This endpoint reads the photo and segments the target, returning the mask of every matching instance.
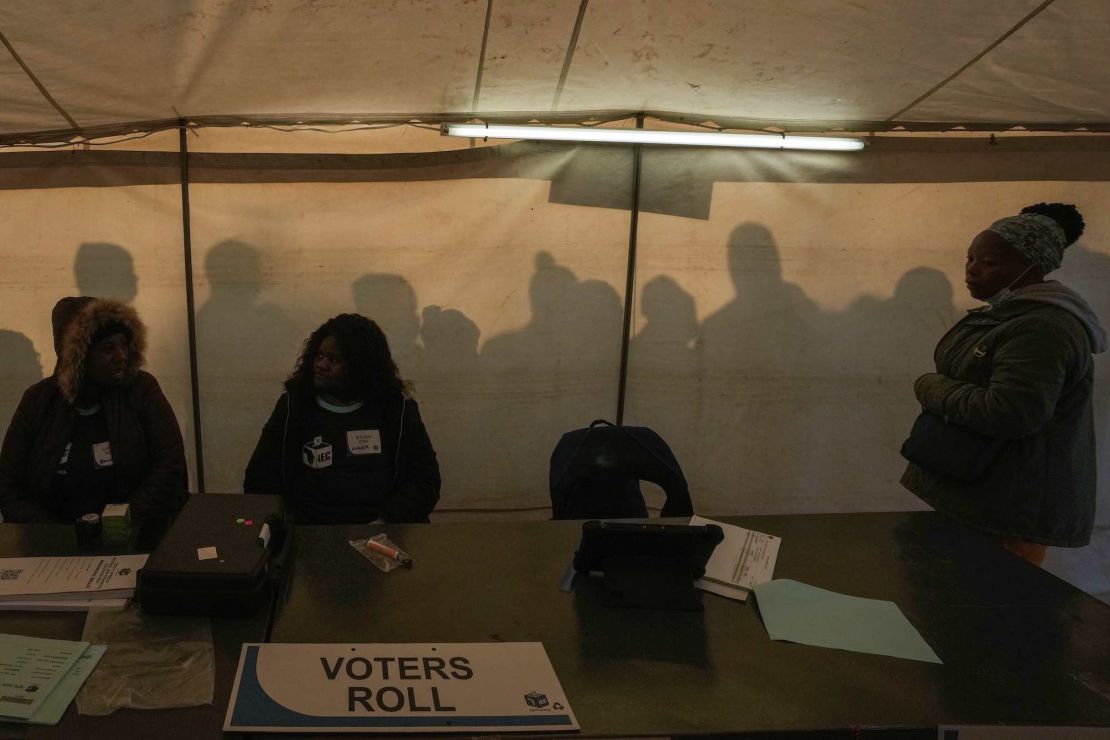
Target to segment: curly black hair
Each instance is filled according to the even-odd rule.
[[[1047,203],[1041,202],[1021,209],[1021,214],[1032,213],[1050,217],[1065,231],[1066,245],[1069,246],[1073,243],[1084,233],[1085,223],[1080,213],[1074,204],[1056,203]]]
[[[399,376],[397,367],[392,358],[386,336],[377,323],[362,315],[344,313],[328,320],[309,336],[288,380],[297,386],[306,395],[311,396],[314,392],[314,376],[313,367],[318,350],[323,341],[330,336],[335,338],[348,369],[349,376],[359,397],[367,399],[400,395],[403,391],[403,384]]]

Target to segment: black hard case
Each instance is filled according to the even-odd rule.
[[[253,613],[269,599],[288,564],[292,539],[288,530],[280,496],[239,494],[193,494],[138,574],[136,598],[145,612],[169,615],[241,616]],[[260,538],[264,524],[269,524],[270,538],[266,545]],[[213,547],[218,557],[201,559],[204,549]]]

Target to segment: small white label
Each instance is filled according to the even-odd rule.
[[[64,466],[68,461],[68,459],[72,445],[72,442],[66,444],[64,451],[59,464]]]
[[[113,466],[112,453],[110,448],[110,444],[107,440],[103,442],[92,444],[92,449],[94,465],[97,469]]]
[[[376,429],[370,430],[353,430],[347,432],[347,446],[349,454],[354,455],[360,455],[381,454],[381,449],[380,432]]]
[[[197,558],[202,561],[205,560],[214,559],[218,558],[218,555],[216,546],[197,548]]]
[[[268,523],[264,522],[259,534],[259,540],[265,549],[269,544],[271,535],[271,531]]]

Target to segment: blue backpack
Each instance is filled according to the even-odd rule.
[[[687,517],[693,514],[688,485],[680,466],[666,442],[650,428],[614,425],[606,420],[596,420],[588,427],[567,432],[561,438],[552,453],[549,471],[549,487],[553,519],[646,518],[648,514],[638,481],[644,480],[660,486],[666,494],[666,502],[661,511],[661,517]]]

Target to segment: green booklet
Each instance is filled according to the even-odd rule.
[[[88,642],[57,640],[0,634],[0,719],[30,720],[74,666],[89,646]]]

